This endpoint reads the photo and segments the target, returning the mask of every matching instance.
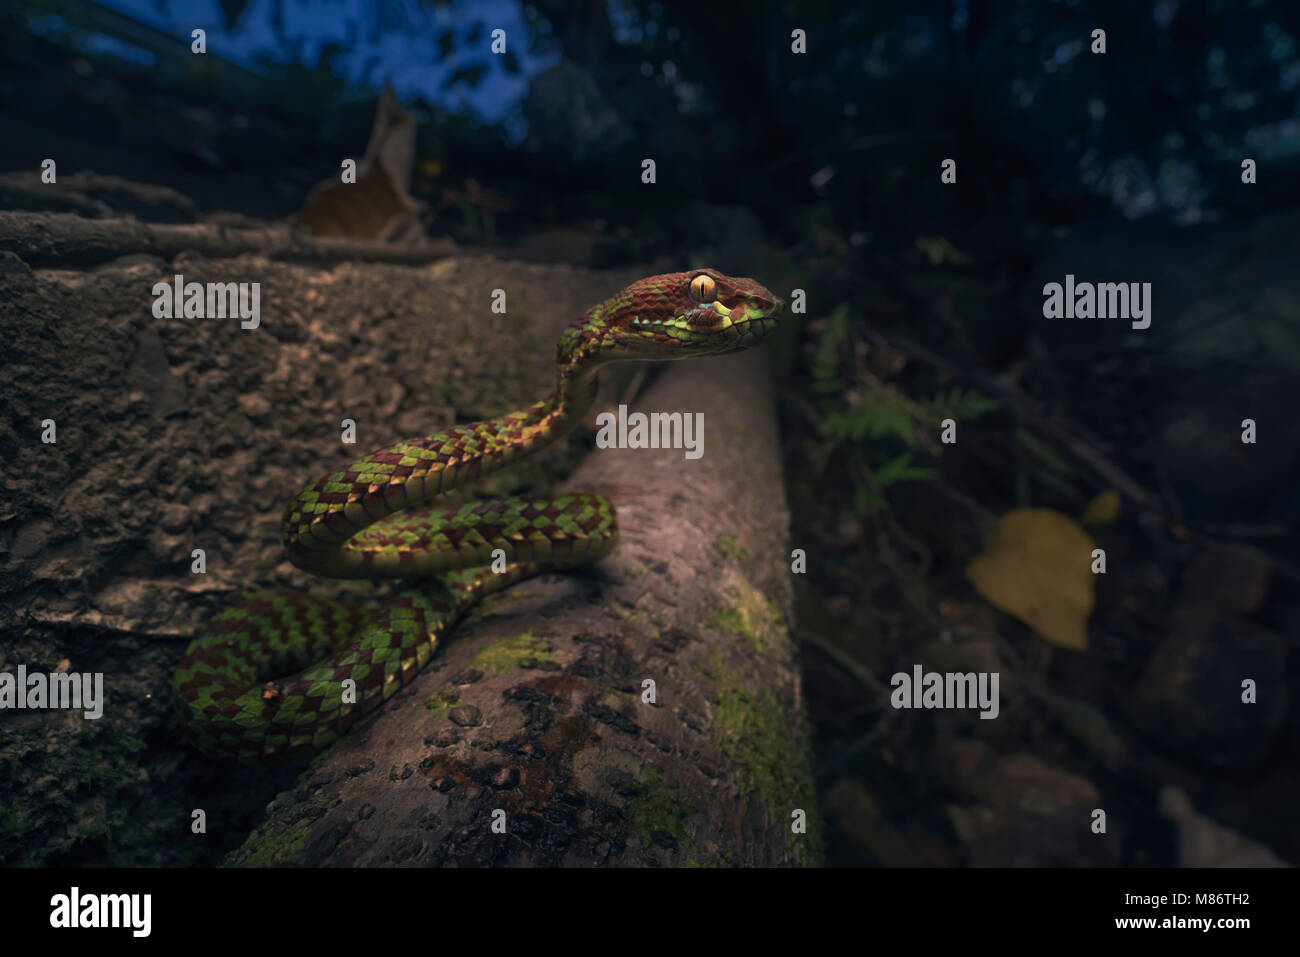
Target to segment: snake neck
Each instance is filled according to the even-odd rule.
[[[563,436],[580,423],[594,403],[597,390],[596,370],[592,368],[570,370],[560,367],[555,390],[544,399],[526,409],[490,421],[494,425],[499,424],[508,430],[513,439],[509,439],[517,455],[535,451]]]
[[[302,569],[331,577],[375,577],[374,556],[384,533],[372,542],[357,534],[396,512],[420,507],[439,495],[499,469],[559,439],[581,421],[595,400],[597,368],[605,361],[600,352],[599,322],[588,315],[561,337],[556,387],[547,397],[527,407],[491,419],[451,428],[433,435],[409,439],[375,451],[351,463],[344,471],[324,476],[302,490],[287,507],[281,527],[289,559]],[[400,568],[385,577],[402,577]]]
[[[562,333],[557,348],[557,385],[555,391],[541,404],[551,406],[560,415],[567,426],[576,425],[591,407],[595,399],[598,369],[606,360],[601,353],[605,342],[599,306],[570,324]]]

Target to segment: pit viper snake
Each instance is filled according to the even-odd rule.
[[[427,503],[555,441],[580,422],[595,399],[597,369],[618,360],[669,360],[742,351],[768,334],[783,303],[757,282],[703,268],[641,279],[583,314],[563,331],[557,347],[557,386],[546,398],[518,411],[380,448],[303,488],[284,510],[281,536],[291,563],[323,578],[411,580],[394,598],[368,615],[336,599],[288,590],[259,591],[214,619],[206,632],[188,645],[171,682],[189,741],[206,755],[246,761],[294,757],[323,750],[414,678],[458,619],[480,598],[534,574],[591,563],[612,551],[618,534],[614,504],[599,494],[576,493],[547,498],[502,498],[450,508]],[[509,563],[499,575],[489,568],[497,548]]]

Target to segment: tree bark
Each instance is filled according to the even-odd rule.
[[[590,454],[565,487],[606,492],[618,505],[621,544],[591,571],[532,579],[492,597],[458,627],[424,673],[305,773],[296,787],[273,800],[263,824],[228,861],[238,865],[782,865],[818,863],[821,855],[798,670],[789,629],[792,597],[787,513],[766,357],[760,352],[676,364],[650,389],[640,409],[704,414],[704,455],[691,461],[681,449],[601,449]]]
[[[90,219],[71,213],[0,211],[0,252],[13,253],[31,267],[56,267],[93,266],[129,255],[145,254],[168,258],[190,253],[217,259],[253,254],[277,261],[327,264],[348,261],[418,265],[445,259],[456,254],[459,246],[449,237],[435,237],[417,245],[354,240],[314,238],[285,224],[268,224],[260,227],[236,228],[210,223],[152,224],[126,218]]]

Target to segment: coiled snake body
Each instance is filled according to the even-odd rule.
[[[558,439],[580,420],[594,400],[596,369],[609,361],[673,359],[741,351],[767,334],[782,303],[756,281],[728,277],[709,268],[644,278],[595,307],[565,329],[557,348],[557,388],[542,401],[502,416],[381,448],[303,488],[285,509],[281,530],[289,559],[299,568],[325,577],[417,580],[367,618],[352,606],[330,598],[283,590],[257,593],[215,619],[208,632],[189,645],[174,674],[173,687],[189,737],[202,752],[242,760],[289,757],[322,750],[415,677],[449,629],[479,598],[538,572],[593,562],[612,550],[618,533],[613,503],[596,494],[568,494],[550,498],[492,500],[451,509],[425,505],[437,495],[470,482]],[[509,564],[502,574],[487,569],[497,548]]]

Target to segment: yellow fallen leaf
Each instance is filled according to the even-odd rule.
[[[1045,509],[1017,509],[1003,515],[985,552],[967,564],[966,577],[989,603],[1024,622],[1051,644],[1074,650],[1087,649],[1086,624],[1095,604],[1095,580],[1091,570],[1094,541],[1075,521],[1056,511]]]
[[[1101,526],[1110,525],[1118,520],[1121,510],[1121,497],[1115,489],[1107,489],[1096,496],[1086,507],[1080,520],[1082,525],[1097,525]]]

